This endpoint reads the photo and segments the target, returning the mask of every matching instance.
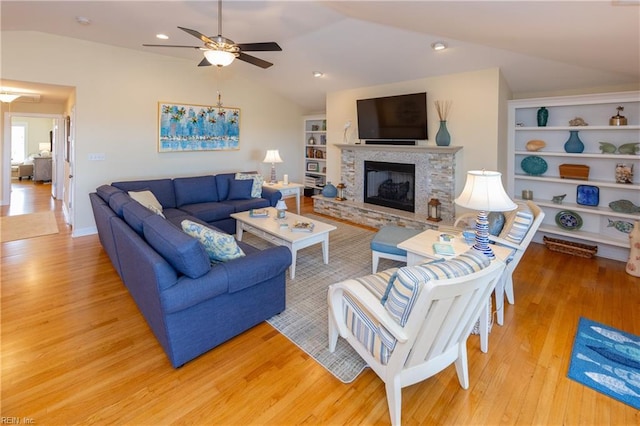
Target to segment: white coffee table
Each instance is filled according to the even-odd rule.
[[[292,256],[292,263],[290,269],[290,275],[291,279],[295,278],[295,269],[296,265],[297,251],[315,244],[322,243],[323,262],[328,265],[329,257],[329,232],[335,230],[335,226],[324,223],[291,213],[287,213],[285,219],[275,219],[277,211],[274,208],[270,207],[266,209],[269,213],[268,217],[251,217],[249,212],[234,213],[230,216],[237,220],[236,229],[236,237],[238,241],[242,240],[243,231],[247,231],[276,245],[286,246],[290,249]],[[306,222],[313,222],[314,228],[312,232],[294,232],[290,229],[297,221]],[[286,223],[288,227],[281,227],[281,223]]]

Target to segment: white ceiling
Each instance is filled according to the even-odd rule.
[[[516,95],[640,84],[640,0],[544,1],[274,1],[224,0],[223,5],[223,35],[239,43],[277,41],[283,52],[250,52],[255,56],[274,63],[273,67],[264,69],[239,61],[223,69],[223,73],[240,75],[263,83],[312,112],[324,110],[325,93],[332,91],[496,67],[500,68],[510,88]],[[201,42],[176,27],[184,26],[214,37],[217,33],[217,1],[19,1],[1,0],[1,30],[39,31],[163,55],[177,56],[193,61],[194,73],[203,53],[194,49],[159,48],[143,47],[142,43],[190,45],[198,46]],[[450,49],[435,53],[429,45],[438,40],[446,41]],[[89,18],[91,25],[80,25],[75,21],[78,16]],[[171,36],[167,41],[157,40],[154,35],[161,32]],[[321,79],[311,77],[314,70],[325,72]],[[41,86],[41,94],[47,99],[47,86]],[[3,86],[19,83],[2,80]]]

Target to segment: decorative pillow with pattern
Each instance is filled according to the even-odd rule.
[[[181,225],[184,232],[192,237],[197,238],[204,247],[209,257],[212,262],[224,262],[245,256],[245,254],[238,245],[234,237],[228,234],[216,231],[212,229],[189,220],[182,220]]]
[[[517,210],[510,212],[509,216],[503,229],[499,236],[508,241],[518,244],[523,240],[534,220],[534,216],[529,207],[526,203],[517,203]]]
[[[260,175],[256,173],[236,173],[235,178],[237,180],[242,180],[253,179],[253,182],[251,192],[251,198],[262,198],[262,187],[264,182],[264,178]]]
[[[401,326],[405,326],[413,306],[423,285],[430,280],[449,279],[464,276],[482,270],[490,264],[490,260],[481,252],[471,248],[466,252],[451,259],[432,262],[414,266],[400,268],[395,276],[390,277],[388,288],[381,302],[389,313]]]

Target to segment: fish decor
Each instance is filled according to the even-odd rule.
[[[633,213],[640,212],[640,206],[636,206],[634,203],[629,200],[622,199],[618,200],[609,203],[609,207],[615,212],[628,213]]]
[[[636,142],[623,144],[618,147],[611,143],[607,142],[599,142],[600,145],[599,148],[602,154],[613,154],[617,153],[623,155],[633,155],[637,154],[640,150],[640,142]]]
[[[607,219],[609,223],[608,223],[607,227],[613,227],[617,230],[624,233],[629,234],[630,234],[634,227],[635,226],[631,223],[626,221],[619,220],[613,221],[611,219]]]

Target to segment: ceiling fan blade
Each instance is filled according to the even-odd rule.
[[[182,30],[199,39],[205,43],[211,43],[215,44],[214,40],[211,39],[207,36],[195,30],[190,29],[178,26],[178,28]]]
[[[141,46],[150,47],[167,47],[186,48],[191,48],[200,50],[203,47],[196,46],[176,45],[172,45],[152,44],[144,44]]]
[[[198,67],[207,66],[211,66],[212,64],[205,58],[203,58],[201,62],[198,65]]]
[[[237,45],[241,50],[246,51],[282,51],[282,48],[275,42],[264,42],[260,43],[238,43]]]
[[[238,57],[236,58],[238,59],[247,62],[265,69],[271,67],[273,64],[264,60],[258,58],[250,55],[248,55],[242,52],[240,52]]]

